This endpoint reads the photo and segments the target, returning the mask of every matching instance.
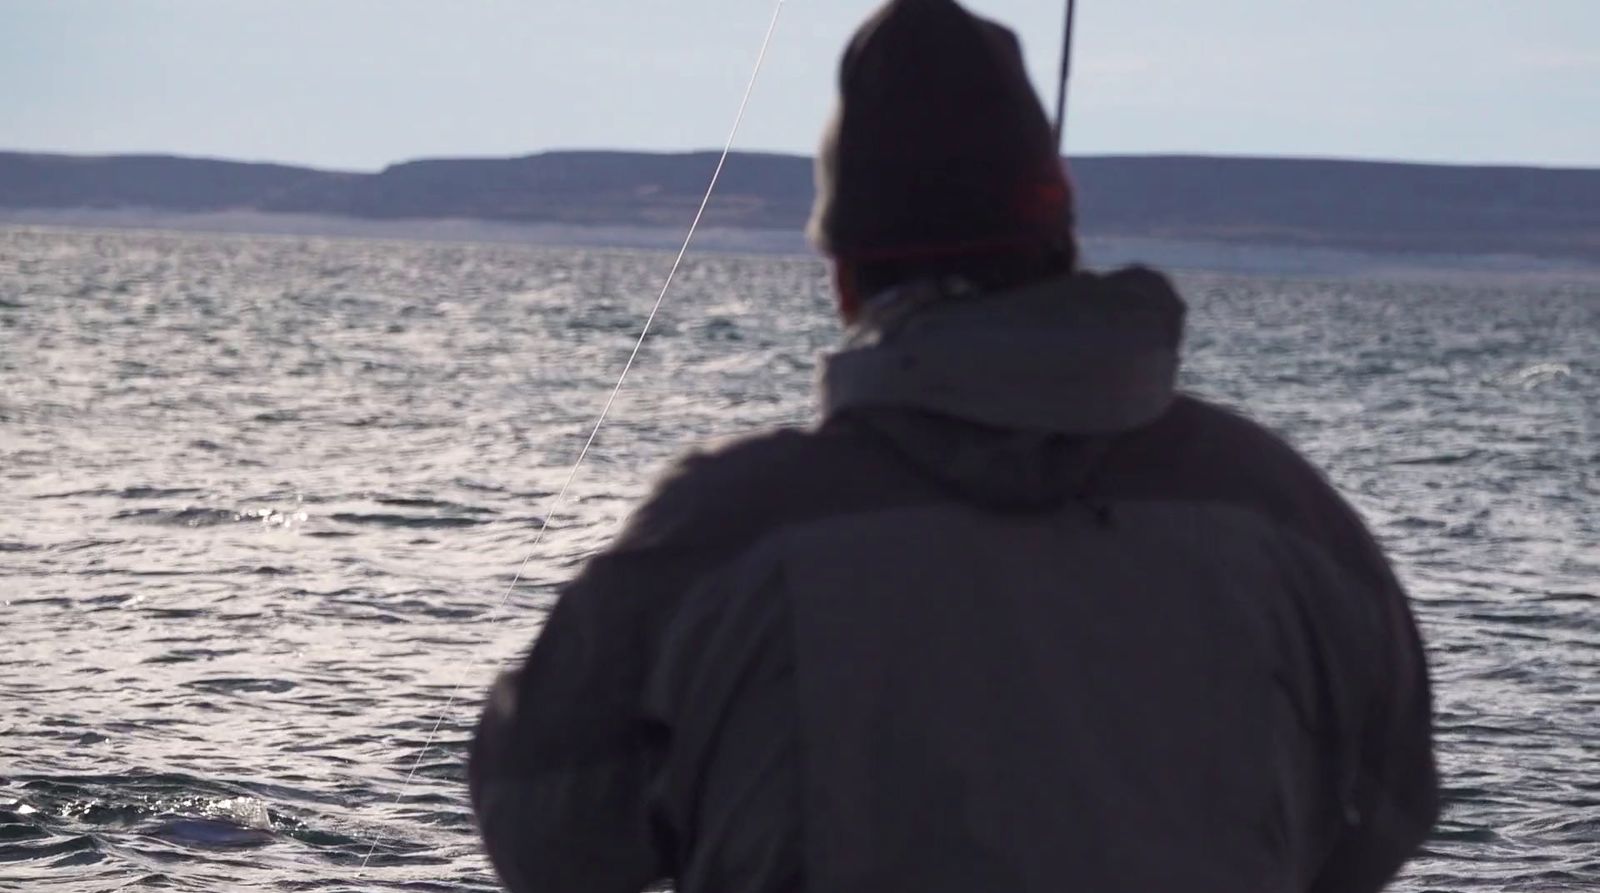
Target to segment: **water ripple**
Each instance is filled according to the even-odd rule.
[[[817,355],[837,343],[824,269],[814,261],[700,257],[690,263],[565,508],[502,611],[499,605],[672,259],[658,254],[371,242],[45,231],[0,228],[0,268],[8,271],[0,378],[0,604],[6,612],[0,675],[7,757],[0,770],[0,887],[50,893],[86,890],[491,891],[465,801],[461,767],[480,692],[537,630],[559,581],[612,536],[664,461],[688,444],[763,426],[809,422]],[[1600,726],[1600,516],[1591,510],[1600,494],[1600,367],[1593,349],[1600,299],[1594,284],[1538,280],[1372,282],[1193,276],[1181,282],[1192,308],[1184,386],[1262,417],[1325,466],[1382,537],[1415,596],[1437,680],[1439,745],[1449,808],[1435,836],[1396,890],[1600,890],[1594,739]],[[400,786],[458,682],[461,694],[403,798]]]

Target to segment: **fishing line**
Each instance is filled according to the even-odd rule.
[[[543,513],[543,521],[528,552],[496,606],[495,611],[502,610],[518,584],[556,515],[607,418],[637,358],[680,268],[708,206],[732,149],[775,32],[785,0],[777,0],[732,126],[705,192],[680,248],[623,367],[564,482]],[[466,679],[458,679],[411,767],[394,802],[397,807],[408,791],[443,722],[455,703]],[[382,838],[381,832],[374,839],[360,866],[357,877],[363,875]]]

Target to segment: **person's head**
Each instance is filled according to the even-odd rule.
[[[845,51],[840,67],[838,108],[822,142],[817,164],[817,199],[808,230],[814,244],[832,260],[841,316],[850,322],[870,297],[913,280],[956,276],[989,291],[1072,270],[1076,263],[1071,192],[1048,119],[1028,80],[1016,36],[1002,26],[971,14],[951,0],[889,0],[861,27]]]

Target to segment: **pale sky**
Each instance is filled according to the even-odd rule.
[[[416,157],[513,155],[558,148],[684,149],[721,147],[775,0],[0,0],[0,149],[98,153],[138,151],[276,161],[365,170]],[[1600,0],[1080,0],[1068,141],[1071,153],[1200,153],[1334,157],[1600,167]],[[788,0],[737,148],[810,153],[832,101],[837,55],[850,31],[876,5],[868,0]],[[1052,104],[1064,2],[1056,0],[971,0],[969,7],[1018,30],[1046,105]]]

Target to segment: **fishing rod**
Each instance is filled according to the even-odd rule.
[[[496,610],[503,609],[516,589],[557,513],[563,507],[567,494],[617,399],[695,236],[731,152],[782,13],[785,0],[775,0],[773,11],[728,136],[704,195],[660,291],[642,326],[635,344],[561,487],[548,502],[537,534],[500,599]],[[431,749],[444,721],[456,702],[465,680],[460,677],[451,690],[444,707],[437,716],[402,783],[393,804],[400,804],[409,790],[425,757]],[[1076,0],[1067,0],[1060,87],[1058,94],[1054,135],[1059,147],[1064,134],[1065,108]],[[374,834],[358,869],[357,877],[363,877],[384,836],[380,831]]]
[[[1058,152],[1062,150],[1065,128],[1065,120],[1068,82],[1070,75],[1075,16],[1076,0],[1067,0],[1066,5],[1063,43],[1061,56],[1060,77],[1055,116],[1054,135]]]

